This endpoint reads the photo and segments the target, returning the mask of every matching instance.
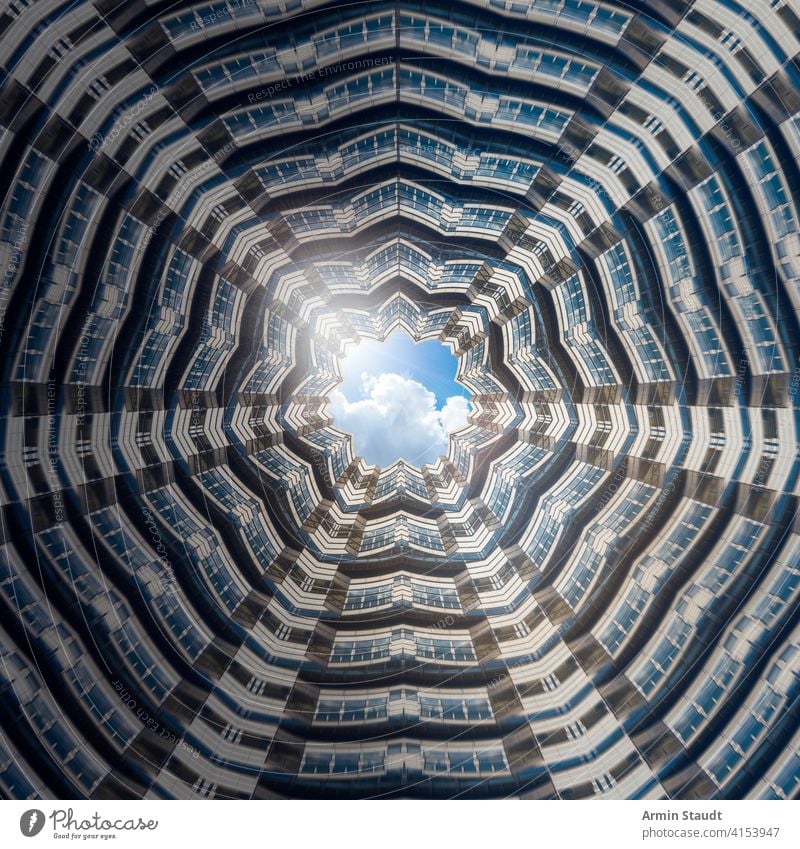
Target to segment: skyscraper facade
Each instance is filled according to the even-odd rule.
[[[203,4],[157,0],[14,0],[0,8],[0,266],[0,796],[7,798],[212,798],[509,797],[529,799],[792,799],[800,794],[800,354],[800,11],[787,0],[477,0],[447,1],[218,0]],[[383,340],[400,328],[417,341],[438,340],[455,356],[472,413],[434,464],[369,465],[330,412],[344,354],[361,340]]]

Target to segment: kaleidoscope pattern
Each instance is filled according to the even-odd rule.
[[[797,798],[800,793],[800,398],[800,218],[800,12],[792,0],[635,0],[491,0],[337,3],[320,0],[220,0],[202,5],[154,0],[15,0],[0,9],[0,157],[2,164],[0,331],[0,519],[0,795],[6,798],[185,798],[460,797],[682,799]],[[369,466],[330,412],[344,354],[361,339],[384,339],[396,330],[449,347],[473,410],[436,464]]]

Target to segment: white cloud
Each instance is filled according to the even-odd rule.
[[[465,425],[470,408],[467,399],[460,396],[449,396],[441,410],[437,409],[435,395],[421,383],[398,374],[386,372],[374,377],[362,374],[362,390],[365,397],[352,402],[339,390],[334,390],[331,396],[331,407],[335,427],[353,433],[355,450],[369,462],[385,467],[399,457],[417,465],[432,462],[447,451],[449,433]]]
[[[471,406],[467,398],[463,396],[452,396],[447,399],[445,404],[440,412],[440,418],[444,429],[446,433],[454,431],[462,427],[466,424],[468,416],[471,410]]]

